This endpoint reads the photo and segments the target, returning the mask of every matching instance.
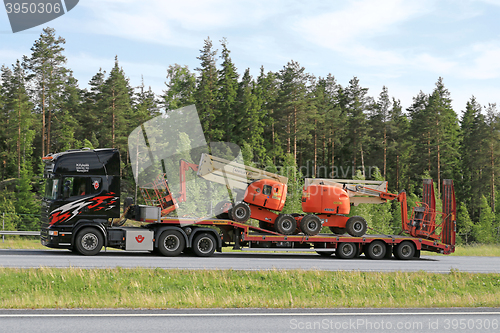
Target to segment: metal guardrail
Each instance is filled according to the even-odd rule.
[[[40,236],[40,231],[0,231],[0,235],[14,235],[31,236]]]

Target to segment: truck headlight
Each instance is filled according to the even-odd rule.
[[[50,230],[49,233],[50,236],[58,236],[58,231],[52,230]]]

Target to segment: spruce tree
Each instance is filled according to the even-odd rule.
[[[495,232],[493,224],[494,215],[489,205],[485,196],[484,195],[481,197],[479,222],[473,226],[473,235],[475,239],[478,243],[485,244],[489,244],[494,242],[496,233]]]
[[[370,101],[367,96],[368,89],[360,86],[359,80],[355,77],[349,81],[349,85],[345,90],[345,96],[342,107],[347,115],[346,134],[345,134],[348,150],[352,163],[353,173],[359,166],[364,177],[365,175],[364,155],[368,145],[368,126],[365,112],[367,111]]]
[[[207,37],[204,46],[199,57],[197,57],[201,62],[200,67],[196,68],[199,73],[197,80],[196,103],[198,113],[200,120],[207,142],[218,141],[223,140],[225,132],[222,124],[216,122],[220,119],[221,113],[218,104],[219,95],[218,76],[218,72],[216,66],[216,58],[217,50],[213,50],[212,41]]]
[[[283,155],[283,151],[280,139],[276,131],[277,121],[277,105],[276,103],[278,95],[278,82],[276,74],[272,72],[264,73],[264,69],[263,65],[260,69],[260,73],[257,82],[255,93],[258,99],[258,103],[259,107],[262,111],[262,118],[264,125],[264,130],[263,134],[266,153],[272,160],[273,165],[276,164],[277,159],[280,159]]]
[[[234,143],[242,145],[246,142],[253,150],[253,156],[257,158],[262,159],[265,153],[263,133],[264,130],[263,115],[262,111],[259,107],[257,95],[254,92],[255,88],[255,84],[250,74],[249,69],[246,69],[238,88],[237,95],[237,102],[236,106],[237,110],[235,120],[235,130],[233,135]]]
[[[238,75],[237,70],[230,57],[230,52],[227,46],[227,41],[225,38],[220,41],[222,46],[222,51],[220,57],[222,61],[221,68],[218,73],[219,78],[218,79],[219,93],[217,94],[218,102],[218,107],[220,111],[219,116],[214,120],[218,123],[224,124],[225,136],[222,138],[227,142],[236,142],[237,138],[241,136],[241,128],[238,127],[239,124],[233,120],[238,117],[237,114],[238,102],[237,100],[239,91],[238,80]],[[240,110],[241,108],[241,100],[240,102]]]
[[[101,146],[108,147],[118,148],[125,156],[128,134],[128,129],[127,116],[131,114],[132,104],[132,90],[129,83],[129,79],[125,75],[124,71],[119,65],[117,57],[115,57],[115,64],[108,77],[104,82],[102,91],[103,111],[104,125],[108,131],[102,131],[99,139]]]

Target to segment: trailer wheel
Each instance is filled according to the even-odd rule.
[[[404,241],[397,245],[394,251],[394,254],[397,259],[402,260],[407,260],[412,259],[415,255],[416,251],[414,242],[409,241]]]
[[[379,260],[384,258],[385,257],[387,248],[385,243],[381,241],[373,241],[366,246],[365,255],[370,259],[375,260]]]
[[[167,230],[162,232],[158,240],[158,250],[162,255],[167,256],[176,256],[180,254],[184,250],[185,246],[185,240],[183,236],[179,231],[175,230]]]
[[[353,243],[338,243],[337,248],[335,252],[336,256],[337,257],[341,259],[352,259],[356,257],[357,255],[358,249],[357,244]]]
[[[346,229],[348,233],[352,236],[357,237],[363,236],[366,232],[367,228],[367,224],[366,220],[362,217],[358,216],[353,216],[348,219],[346,223]]]
[[[286,235],[288,235],[292,234],[296,230],[297,226],[296,220],[290,215],[286,214],[280,214],[276,219],[274,224],[275,230],[279,233]]]
[[[345,228],[335,227],[329,227],[329,229],[330,229],[332,233],[342,235],[346,233],[346,229]]]
[[[231,217],[234,221],[242,223],[246,222],[250,217],[251,213],[251,210],[249,206],[244,202],[238,202],[231,210]]]
[[[312,235],[310,236],[317,235],[321,230],[322,226],[321,221],[319,217],[313,214],[309,214],[305,216],[304,216],[301,221],[300,223],[300,227],[303,233],[307,235]]]
[[[77,252],[83,255],[90,256],[95,255],[100,252],[104,242],[102,234],[97,229],[93,228],[83,228],[77,235],[76,240],[76,244],[75,244]]]
[[[203,233],[199,234],[195,237],[192,245],[192,249],[194,253],[198,256],[203,257],[207,257],[212,256],[215,251],[216,247],[216,241],[213,235],[212,235],[208,233]]]

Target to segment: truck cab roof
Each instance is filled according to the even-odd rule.
[[[118,149],[114,148],[108,148],[94,149],[84,148],[82,149],[75,149],[53,154],[50,154],[43,158],[45,164],[44,177],[52,177],[59,174],[70,175],[83,175],[87,174],[96,175],[120,176],[120,158]]]

